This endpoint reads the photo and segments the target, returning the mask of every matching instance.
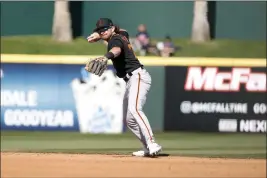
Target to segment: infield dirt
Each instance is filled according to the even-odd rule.
[[[240,177],[244,178],[248,177],[253,178],[261,178],[266,177],[266,160],[260,159],[230,159],[208,158],[178,157],[173,156],[153,158],[141,158],[129,156],[117,155],[106,155],[66,154],[20,153],[1,153],[1,178],[11,178],[25,177],[29,178],[34,177],[45,177],[50,178],[60,177],[65,178],[72,177],[119,177],[117,178],[126,177],[186,177],[190,178],[197,177],[209,178],[220,177]]]

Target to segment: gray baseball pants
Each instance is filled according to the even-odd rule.
[[[127,126],[136,136],[141,142],[143,145],[143,147],[147,148],[147,145],[154,142],[154,138],[152,130],[149,122],[147,118],[142,109],[146,101],[146,97],[148,92],[149,92],[151,85],[151,76],[145,69],[139,68],[132,72],[133,75],[129,77],[129,79],[126,84],[126,89],[123,101],[123,118],[125,119]]]

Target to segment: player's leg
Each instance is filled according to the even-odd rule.
[[[141,131],[145,138],[146,143],[150,152],[150,154],[152,154],[156,153],[161,150],[161,146],[155,143],[155,141],[153,133],[149,122],[146,116],[143,111],[143,107],[146,101],[146,97],[151,85],[151,77],[147,71],[143,70],[136,74],[135,74],[130,78],[129,83],[130,86],[129,91],[128,107],[130,112],[139,126]]]
[[[131,114],[128,114],[132,116],[128,116],[127,119],[127,125],[128,127],[139,140],[142,144],[143,149],[138,151],[133,152],[132,155],[135,156],[148,156],[149,154],[148,145],[146,144],[146,140],[143,134],[142,133],[140,128],[138,124],[135,120]]]
[[[124,96],[123,101],[123,115],[124,121],[125,121],[127,126],[140,141],[142,144],[144,149],[140,151],[132,153],[134,154],[132,155],[139,156],[145,156],[148,152],[145,138],[141,131],[139,126],[132,114],[129,112],[128,108],[129,90],[129,86],[127,86]]]

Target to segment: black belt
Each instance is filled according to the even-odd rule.
[[[133,74],[132,73],[132,72],[129,72],[123,77],[123,80],[126,82],[128,82],[130,78]],[[142,66],[139,67],[142,69],[144,69],[144,67]],[[130,76],[130,77],[127,77],[127,74]],[[137,67],[137,69],[138,69],[138,68]],[[135,68],[135,70],[136,70],[136,69]]]

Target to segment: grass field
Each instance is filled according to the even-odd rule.
[[[97,153],[106,154],[131,154],[131,152],[140,149],[140,144],[132,134],[133,133],[128,133],[116,135],[107,135],[101,134],[97,135],[87,134],[82,134],[74,132],[33,132],[11,131],[1,131],[1,151],[18,152],[38,152],[61,153],[81,153],[83,154],[88,153],[93,154]],[[179,132],[175,133],[155,133],[158,142],[163,146],[163,153],[171,155],[186,156],[215,157],[250,158],[266,158],[266,136],[263,134],[227,134],[205,133],[196,133]]]
[[[1,37],[1,54],[43,54],[66,55],[101,55],[106,52],[106,48],[103,44],[99,42],[94,44],[87,43],[86,38],[79,38],[75,39],[72,43],[66,44],[58,43],[52,40],[50,36],[16,36],[12,37]],[[178,51],[174,56],[185,57],[221,57],[244,58],[266,58],[266,41],[250,41],[224,40],[216,40],[203,44],[194,44],[187,39],[174,39],[174,42],[176,45],[181,47],[181,51]],[[153,39],[154,42],[161,39]]]

